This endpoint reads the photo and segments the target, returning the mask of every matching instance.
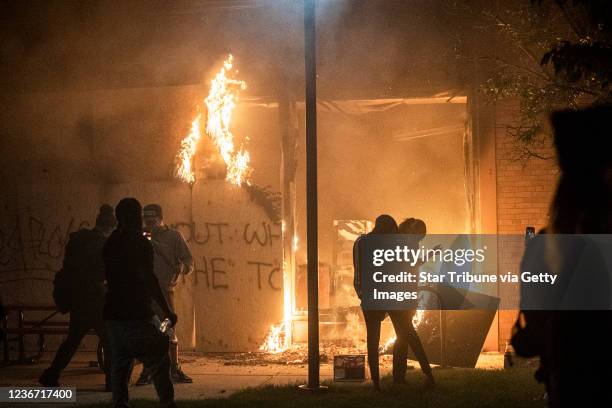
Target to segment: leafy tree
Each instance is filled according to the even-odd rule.
[[[575,40],[563,39],[558,40],[542,58],[542,65],[553,65],[555,74],[562,80],[590,91],[595,96],[596,102],[611,103],[610,87],[612,83],[612,3],[608,0],[576,0],[572,2],[575,8],[579,8],[580,14],[568,12],[568,0],[554,0],[558,7],[564,12],[576,38]],[[537,4],[542,5],[543,0],[539,0]]]
[[[491,102],[509,99],[518,101],[518,110],[514,122],[505,125],[507,133],[517,140],[517,159],[540,158],[549,158],[540,147],[545,147],[550,141],[550,132],[546,125],[549,112],[563,108],[575,109],[586,104],[612,102],[612,52],[611,29],[612,1],[604,0],[514,0],[483,0],[479,1],[447,0],[444,8],[458,26],[456,38],[456,53],[461,69],[468,71],[477,66],[476,83],[485,100]]]

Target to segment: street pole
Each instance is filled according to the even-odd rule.
[[[304,29],[305,53],[306,114],[306,193],[307,201],[306,205],[307,215],[307,277],[308,299],[308,385],[300,387],[309,390],[320,390],[319,365],[319,327],[318,304],[318,213],[317,190],[317,124],[316,95],[315,10],[315,0],[304,0]]]

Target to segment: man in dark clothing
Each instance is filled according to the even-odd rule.
[[[102,258],[102,252],[105,241],[116,224],[113,208],[108,205],[102,205],[96,220],[96,226],[92,229],[82,229],[71,234],[65,250],[63,268],[70,290],[70,319],[68,336],[61,345],[50,367],[44,371],[39,380],[43,386],[54,387],[59,386],[58,382],[61,371],[66,367],[75,353],[83,337],[91,330],[95,330],[105,351],[105,359],[106,389],[110,388],[110,369],[111,354],[108,347],[107,334],[103,318],[103,310],[105,290],[104,266]]]
[[[612,147],[610,142],[612,106],[602,105],[578,110],[573,109],[553,113],[551,119],[556,155],[561,172],[551,205],[549,221],[544,234],[530,240],[524,252],[520,270],[552,273],[559,277],[559,282],[546,298],[536,292],[533,283],[521,285],[521,312],[513,329],[512,344],[517,354],[526,357],[540,356],[540,367],[536,372],[536,379],[546,385],[548,406],[552,408],[579,407],[612,407],[612,394],[610,390],[612,354],[607,352],[612,336],[612,312],[610,308],[610,282],[608,257],[611,252],[607,235],[612,233]],[[572,242],[570,251],[567,243]]]
[[[148,204],[143,208],[145,228],[154,250],[154,271],[165,297],[174,312],[174,289],[181,274],[186,275],[190,274],[193,270],[194,265],[191,253],[188,246],[180,232],[165,225],[161,206],[157,204]],[[178,338],[174,333],[170,339],[170,349],[171,373],[173,381],[183,383],[193,383],[192,379],[182,371],[178,358]],[[150,384],[150,374],[144,369],[136,385]],[[158,315],[162,312],[154,304],[154,310]]]
[[[375,310],[365,309],[362,304],[362,310],[366,326],[367,352],[371,378],[375,389],[380,389],[379,376],[379,356],[378,352],[381,327],[381,323],[388,313],[397,336],[393,351],[393,380],[395,384],[403,384],[405,380],[405,375],[407,368],[408,345],[410,345],[418,358],[423,372],[426,377],[426,386],[435,386],[433,375],[427,358],[412,322],[416,310]],[[360,270],[361,236],[355,241],[353,251],[354,273],[354,287],[358,297],[362,299],[362,281],[363,277]],[[376,219],[374,229],[367,235],[382,234],[395,234],[400,232],[394,219],[388,215],[384,214]]]
[[[169,339],[153,324],[152,300],[156,302],[174,327],[178,318],[171,309],[164,296],[153,270],[153,249],[151,244],[144,236],[142,230],[142,207],[135,198],[125,198],[119,202],[116,208],[118,227],[111,235],[104,246],[103,256],[108,287],[104,312],[104,316],[108,330],[113,357],[111,371],[111,383],[114,407],[128,407],[128,379],[133,359],[139,359],[150,372],[162,407],[175,407],[173,386],[170,377],[170,362],[168,354]]]

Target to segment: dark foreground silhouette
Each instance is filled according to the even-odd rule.
[[[553,244],[538,252],[540,258],[532,256],[534,252],[528,244],[521,270],[528,270],[532,262],[549,263],[548,267],[559,274],[561,280],[574,280],[578,285],[569,285],[559,299],[571,297],[573,290],[585,290],[591,294],[594,310],[523,311],[515,327],[512,343],[517,353],[526,357],[539,356],[541,364],[536,374],[537,381],[545,383],[548,396],[549,407],[612,407],[612,392],[610,392],[612,356],[608,351],[612,338],[612,312],[608,310],[610,300],[608,275],[604,272],[598,274],[597,267],[581,268],[579,260],[583,257],[588,257],[589,245],[581,245],[578,252],[569,254],[559,245]],[[609,122],[612,118],[612,107],[597,107],[579,111],[564,111],[553,114],[552,119],[554,138],[561,174],[550,212],[550,224],[543,232],[553,234],[612,234],[612,155],[611,144],[612,127]]]

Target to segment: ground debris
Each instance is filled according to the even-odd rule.
[[[294,344],[288,349],[282,352],[276,353],[272,353],[260,351],[252,352],[228,352],[206,353],[193,352],[185,353],[181,356],[181,361],[204,365],[206,361],[219,363],[226,366],[257,366],[280,365],[289,365],[302,366],[308,363],[308,349],[306,344]],[[365,354],[365,343],[356,345],[350,345],[339,342],[332,343],[321,343],[319,360],[321,364],[332,364],[334,356],[341,355],[346,355]],[[385,356],[381,356],[381,364],[385,364]]]

